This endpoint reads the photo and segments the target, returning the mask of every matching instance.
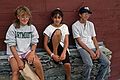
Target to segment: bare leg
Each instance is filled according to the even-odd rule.
[[[35,67],[35,71],[40,79],[40,80],[44,80],[44,75],[42,65],[37,55],[36,54],[33,64]]]
[[[61,40],[61,31],[60,30],[56,30],[54,34],[53,33],[52,42],[53,48],[53,52],[56,56],[58,53],[57,52],[59,44]]]
[[[15,58],[14,57],[10,59],[10,63],[12,71],[12,80],[19,80],[19,70],[17,62]]]
[[[71,80],[71,68],[70,63],[65,63],[64,66],[66,74],[66,80]]]

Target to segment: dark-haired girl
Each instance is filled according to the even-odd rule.
[[[51,16],[51,20],[52,18],[53,23],[48,26],[47,27],[43,33],[44,33],[44,47],[48,54],[49,54],[56,64],[62,63],[64,66],[66,74],[65,76],[66,80],[72,80],[70,79],[71,71],[71,67],[69,57],[68,49],[69,41],[68,37],[69,35],[68,26],[66,24],[62,24],[63,16],[63,14],[61,10],[59,9],[54,9],[56,10],[52,11]]]

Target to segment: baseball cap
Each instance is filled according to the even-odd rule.
[[[79,10],[79,12],[80,14],[88,12],[89,14],[93,14],[92,13],[89,8],[90,7],[85,6],[83,8],[82,6]]]

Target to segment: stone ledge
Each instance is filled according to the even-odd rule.
[[[45,80],[64,80],[65,78],[64,79],[65,75],[64,77],[65,73],[64,70],[63,65],[59,64],[60,65],[56,65],[52,60],[47,54],[45,51],[41,51],[43,52],[37,52],[37,53],[41,60],[42,65],[43,65],[45,76]],[[70,56],[70,60],[72,68],[70,69],[72,69],[71,74],[72,74],[71,77],[72,79],[70,80],[82,80],[83,76],[84,75],[82,75],[84,71],[83,72],[84,66],[84,65],[80,56],[75,48],[71,48],[73,49],[70,49],[70,54],[71,52]],[[9,64],[7,60],[7,55],[0,55],[0,77],[1,75],[3,76],[1,77],[0,78],[0,80],[7,80],[7,79],[9,80],[9,76],[11,75],[11,72]],[[95,60],[93,68],[91,75],[92,79],[93,78],[96,76],[100,65],[99,65]],[[105,52],[103,51],[103,53],[107,53]],[[112,54],[107,54],[110,55]]]

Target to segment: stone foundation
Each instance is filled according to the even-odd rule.
[[[43,65],[45,77],[45,80],[65,80],[65,74],[63,65],[59,64],[60,65],[56,65],[52,60],[47,54],[45,51],[38,51],[37,53],[39,56],[41,60],[42,65]],[[72,67],[71,70],[72,68],[71,73],[71,80],[83,80],[84,65],[80,56],[75,48],[71,49],[70,50],[70,54],[71,52],[70,57],[70,62]],[[10,80],[11,71],[10,68],[9,64],[7,60],[7,55],[5,55],[2,51],[0,54],[1,54],[0,57],[0,80]],[[100,65],[96,62],[98,61],[94,61],[94,64],[93,69],[91,74],[91,78],[94,80],[95,76],[96,76]]]

